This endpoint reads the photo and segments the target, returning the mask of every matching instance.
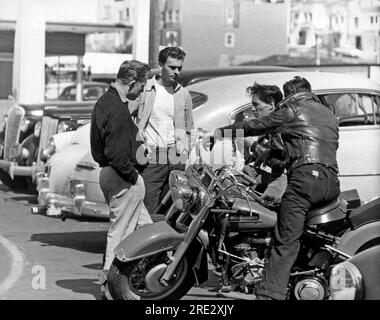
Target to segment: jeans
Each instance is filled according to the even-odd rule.
[[[169,175],[172,170],[185,170],[187,155],[184,154],[179,157],[169,153],[175,149],[171,148],[158,148],[153,150],[153,154],[147,166],[141,174],[144,180],[146,193],[145,192],[144,204],[150,215],[154,213],[160,202],[169,190]]]
[[[287,287],[291,270],[299,252],[300,246],[299,240],[303,233],[305,225],[305,219],[309,211],[321,205],[338,197],[340,193],[340,184],[336,173],[327,167],[313,164],[307,164],[294,169],[288,177],[288,185],[282,199],[280,211],[278,215],[277,224],[275,228],[275,238],[274,245],[271,250],[263,282],[256,289],[256,294],[263,295],[280,300],[284,300],[287,295]]]
[[[153,223],[144,205],[143,201],[145,193],[144,181],[140,175],[135,185],[125,181],[110,167],[103,167],[100,173],[99,180],[101,189],[110,208],[110,226],[107,235],[107,242],[105,258],[105,262],[103,268],[104,271],[109,270],[114,258],[114,250],[122,240],[136,229],[147,223]]]

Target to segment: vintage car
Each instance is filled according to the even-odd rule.
[[[0,150],[2,145],[4,146],[4,153],[0,158],[0,179],[11,187],[15,185],[13,178],[20,176],[26,176],[27,187],[33,192],[35,188],[33,183],[36,173],[42,170],[39,154],[50,138],[55,133],[76,128],[76,119],[89,118],[97,97],[107,89],[109,85],[103,82],[84,82],[84,97],[86,101],[81,102],[69,101],[52,101],[41,104],[28,106],[15,106],[10,109],[8,113],[8,131],[5,129],[0,135]],[[184,70],[179,78],[179,82],[185,86],[191,83],[198,82],[214,77],[218,77],[228,74],[245,74],[247,73],[284,72],[296,69],[290,68],[278,66],[238,66],[236,67],[221,67],[199,68]],[[72,100],[76,92],[76,86],[70,86],[61,95],[61,100]],[[151,69],[150,76],[157,75],[160,69]],[[28,125],[27,130],[23,129],[26,122]],[[89,91],[96,88],[94,95]],[[43,115],[45,107],[49,110]],[[33,130],[36,123],[36,131]],[[78,111],[81,115],[78,117]]]
[[[52,126],[51,118],[53,117],[53,112],[50,113],[49,119],[50,125],[43,125],[48,119],[42,115],[45,107],[57,110],[61,108],[67,112],[67,109],[73,110],[85,107],[86,109],[93,108],[95,101],[82,102],[56,101],[54,102],[46,102],[41,104],[27,105],[19,105],[15,104],[11,106],[8,112],[5,126],[0,133],[1,140],[0,177],[3,183],[11,187],[16,186],[15,180],[19,186],[25,184],[32,192],[35,188],[33,182],[35,177],[35,173],[43,169],[43,164],[38,156],[42,146],[46,145],[49,138],[55,133],[75,129],[79,126],[65,118],[62,122],[59,118],[54,116],[56,125]]]
[[[83,99],[84,101],[91,100],[96,100],[105,93],[105,91],[109,88],[109,84],[104,82],[100,82],[93,81],[89,82],[83,82]],[[57,99],[59,100],[66,101],[76,101],[77,85],[76,87],[75,83],[64,88],[62,92],[58,97]]]
[[[380,150],[379,146],[380,136],[379,110],[380,100],[380,85],[367,79],[362,79],[343,74],[312,72],[283,72],[279,73],[264,73],[219,77],[188,86],[193,98],[195,127],[213,128],[223,126],[236,121],[253,117],[250,100],[244,89],[256,82],[263,84],[277,84],[281,89],[283,83],[297,75],[307,78],[310,82],[314,91],[326,105],[334,106],[336,114],[340,121],[340,145],[338,153],[338,158],[342,191],[354,189],[358,189],[361,201],[367,201],[380,195]],[[50,158],[47,163],[45,172],[39,174],[38,179],[39,202],[40,206],[33,209],[35,213],[49,206],[80,215],[108,217],[108,210],[98,184],[99,168],[96,162],[92,159],[89,144],[89,123],[72,133],[75,137],[68,141],[63,151],[50,152]],[[51,142],[53,146],[60,135],[55,135]],[[54,151],[54,147],[50,146],[49,150]]]
[[[332,268],[330,280],[330,291],[331,293],[330,300],[380,300],[380,245],[378,245],[362,251],[347,260],[336,265]]]

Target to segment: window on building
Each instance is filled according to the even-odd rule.
[[[233,25],[234,23],[234,10],[232,9],[227,9],[226,12],[226,25]]]
[[[370,21],[371,25],[373,25],[375,20],[374,17],[375,16],[370,16]]]
[[[359,18],[357,17],[355,17],[354,20],[355,27],[359,27]]]
[[[173,22],[173,14],[172,10],[168,10],[167,13],[167,22]]]
[[[180,10],[175,10],[175,20],[176,22],[180,22]]]
[[[339,17],[342,19],[340,19],[342,24],[344,23],[344,16]]]
[[[130,9],[128,8],[126,8],[125,11],[126,20],[130,20],[131,16],[130,18]]]
[[[230,48],[236,47],[235,46],[235,34],[230,32],[229,32],[225,34],[225,47]]]
[[[313,17],[311,12],[310,14],[309,12],[309,21],[312,22]]]
[[[176,31],[167,31],[166,34],[166,42],[167,46],[179,46],[178,32]]]
[[[104,17],[105,19],[109,19],[111,16],[111,8],[108,4],[107,6],[104,6]]]
[[[124,10],[119,10],[119,21],[122,21],[124,18]]]

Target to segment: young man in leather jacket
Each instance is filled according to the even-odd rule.
[[[262,193],[262,199],[275,203],[279,203],[287,184],[287,179],[284,173],[285,165],[283,153],[282,139],[280,134],[273,135],[267,134],[258,138],[256,142],[251,146],[249,155],[246,156],[246,165],[243,170],[249,175],[261,181],[256,190]],[[281,91],[277,86],[271,85],[263,85],[256,83],[246,89],[247,93],[251,96],[252,108],[255,118],[260,118],[268,115],[275,110],[277,104],[281,102],[283,98]]]
[[[238,129],[244,130],[245,135],[251,136],[262,135],[268,133],[281,133],[287,158],[288,185],[282,199],[275,232],[275,241],[270,254],[263,281],[255,289],[256,299],[275,299],[282,300],[287,298],[287,287],[292,267],[297,257],[300,247],[299,239],[303,233],[306,215],[315,206],[332,200],[338,197],[340,193],[340,186],[338,178],[338,167],[336,157],[339,136],[338,122],[334,114],[320,102],[319,98],[311,92],[311,87],[307,80],[300,77],[296,77],[284,84],[284,92],[288,95],[280,104],[277,109],[268,115],[260,118],[238,123],[215,130],[213,135],[215,139],[222,139],[225,129],[231,129],[234,135]]]

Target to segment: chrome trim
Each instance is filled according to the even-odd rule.
[[[155,255],[155,254],[171,250],[175,249],[174,248],[173,246],[169,246],[143,255],[137,256],[135,256],[131,258],[126,258],[122,249],[119,252],[115,253],[115,256],[119,261],[124,262],[128,262],[144,258],[150,256]]]
[[[29,176],[33,178],[34,181],[34,179],[36,171],[37,169],[35,161],[32,166],[23,166],[17,165],[19,164],[13,161],[1,160],[0,161],[0,168],[8,172],[11,178],[14,179],[15,176]]]

